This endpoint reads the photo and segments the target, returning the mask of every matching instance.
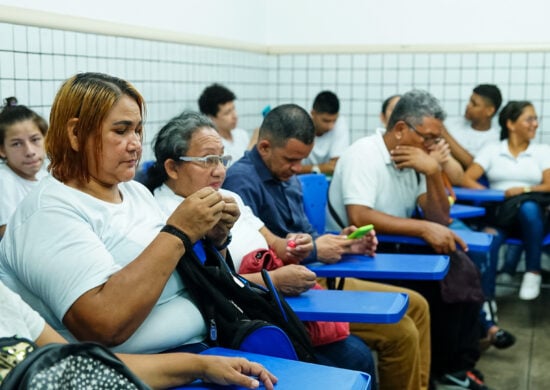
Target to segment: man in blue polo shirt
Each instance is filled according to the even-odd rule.
[[[308,220],[303,207],[301,186],[295,175],[300,172],[302,160],[312,151],[315,132],[313,123],[308,113],[298,105],[288,104],[277,107],[266,116],[260,128],[258,142],[255,147],[229,168],[223,187],[238,193],[244,201],[275,235],[285,237],[288,233],[305,232],[313,236],[316,249],[312,257],[317,260],[329,263],[339,261],[344,253],[365,253],[367,246],[359,240],[348,240],[345,235],[355,229],[349,226],[339,235],[327,234],[319,236]],[[425,299],[411,290],[347,277],[345,285],[345,290],[407,292],[410,302],[407,313],[399,323],[382,325],[368,324],[351,324],[351,331],[378,352],[380,389],[428,389],[430,354],[429,308]]]

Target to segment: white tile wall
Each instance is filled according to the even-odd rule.
[[[450,117],[461,116],[473,87],[480,83],[497,83],[506,99],[532,99],[540,118],[539,139],[550,143],[550,128],[545,131],[545,120],[550,114],[546,112],[550,104],[550,69],[545,68],[550,61],[550,52],[414,53],[298,54],[271,55],[233,50],[58,30],[0,23],[0,98],[16,95],[21,103],[28,104],[46,117],[56,91],[62,81],[76,72],[89,71],[106,72],[129,80],[135,84],[145,97],[148,104],[147,127],[149,141],[166,120],[184,109],[197,109],[196,100],[204,87],[213,82],[224,83],[236,93],[241,127],[251,130],[261,123],[261,110],[268,104],[273,107],[280,103],[295,102],[309,110],[314,96],[323,89],[333,89],[341,99],[341,111],[349,120],[353,140],[365,135],[379,126],[378,116],[381,103],[387,96],[414,88],[426,89],[439,98]],[[146,145],[145,159],[152,155]]]

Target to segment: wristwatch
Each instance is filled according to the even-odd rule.
[[[526,193],[528,193],[532,191],[531,187],[529,186],[527,186],[523,188],[523,192]]]
[[[314,164],[311,169],[311,172],[314,173],[320,174],[321,172],[319,165],[315,164]]]

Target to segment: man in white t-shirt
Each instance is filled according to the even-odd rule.
[[[502,97],[499,89],[496,85],[488,84],[480,84],[474,88],[468,104],[463,118],[458,118],[453,121],[447,121],[446,128],[443,132],[443,136],[449,145],[453,156],[466,168],[473,162],[473,159],[479,150],[485,145],[489,143],[498,141],[500,138],[500,132],[498,128],[492,126],[492,119],[498,111],[502,102]]]
[[[236,161],[242,157],[245,151],[251,147],[251,141],[250,136],[246,130],[237,127],[238,117],[234,101],[237,99],[235,94],[224,86],[216,83],[205,88],[198,100],[198,104],[201,112],[209,117],[214,123],[218,132],[221,136],[224,147],[224,154],[232,156],[232,160]]]
[[[337,160],[349,144],[349,128],[345,118],[339,116],[340,103],[337,95],[330,91],[322,91],[315,98],[311,112],[311,117],[313,121],[315,132],[314,146],[310,154],[303,162],[301,173],[321,173],[332,175]]]
[[[373,224],[379,234],[396,234],[423,238],[438,253],[451,254],[457,250],[466,248],[465,242],[446,226],[449,220],[449,204],[437,160],[429,154],[430,147],[440,142],[445,114],[436,99],[425,91],[412,91],[403,95],[395,107],[384,134],[379,133],[357,140],[341,156],[335,170],[329,190],[330,214],[336,215],[328,229],[336,227],[338,218],[344,224],[364,225]],[[479,333],[478,316],[480,305],[475,302],[446,303],[442,296],[439,284],[429,281],[417,282],[397,281],[423,294],[430,304],[432,344],[432,377],[444,384],[469,383],[469,377],[479,356],[477,352]],[[422,208],[424,219],[412,218],[418,205]],[[399,248],[387,246],[383,250],[404,250],[403,246]]]

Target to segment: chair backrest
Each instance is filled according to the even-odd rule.
[[[297,176],[300,181],[302,186],[304,210],[310,222],[319,234],[324,234],[325,231],[327,199],[329,182],[324,174],[303,174]]]

